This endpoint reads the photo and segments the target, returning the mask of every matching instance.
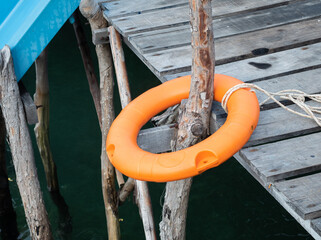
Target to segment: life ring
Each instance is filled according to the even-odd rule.
[[[164,83],[147,91],[135,99],[123,109],[113,123],[108,134],[106,146],[108,156],[112,164],[122,173],[132,178],[139,180],[158,182],[164,182],[182,179],[194,176],[219,165],[228,159],[243,147],[250,137],[256,126],[259,118],[259,104],[255,93],[247,89],[242,89],[238,90],[231,95],[227,103],[228,115],[225,123],[215,133],[199,143],[188,148],[175,152],[156,154],[142,150],[137,144],[137,137],[141,127],[155,115],[169,107],[181,102],[182,99],[188,98],[190,87],[190,82],[191,76],[185,76]],[[221,101],[225,93],[232,87],[243,82],[230,76],[216,74],[214,81],[214,100]]]

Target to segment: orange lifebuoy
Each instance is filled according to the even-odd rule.
[[[107,139],[106,147],[108,156],[111,162],[119,171],[128,176],[135,179],[147,181],[161,182],[178,180],[194,176],[219,165],[228,159],[243,147],[250,137],[257,124],[259,116],[259,105],[255,93],[247,89],[242,89],[238,90],[231,95],[227,103],[228,115],[225,123],[215,133],[196,145],[190,147],[176,152],[156,154],[145,151],[138,147],[137,142],[137,137],[140,129],[147,121],[158,113],[188,97],[190,88],[190,76],[185,76],[164,83],[144,93],[135,99],[123,109],[110,128]],[[216,74],[214,81],[214,100],[221,101],[225,93],[232,87],[243,82],[232,77]]]

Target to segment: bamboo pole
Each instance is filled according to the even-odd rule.
[[[3,117],[2,111],[0,108],[0,219],[1,239],[17,239],[18,235],[19,235],[16,218],[16,214],[13,208],[9,186],[8,176],[7,174],[6,165],[5,148],[6,130],[5,123]]]
[[[32,146],[27,124],[19,94],[19,91],[14,71],[10,49],[7,45],[1,50],[0,59],[0,78],[1,94],[0,101],[6,125],[6,129],[9,136],[9,142],[16,175],[16,179],[23,204],[27,221],[30,231],[31,239],[35,240],[37,239],[46,240],[53,239],[48,218],[39,184],[34,158]]]
[[[192,71],[192,77],[189,97],[185,105],[181,105],[183,109],[179,117],[178,129],[176,137],[176,141],[173,147],[173,151],[182,149],[191,146],[205,138],[209,133],[209,119],[213,96],[214,64],[214,44],[212,26],[211,0],[189,0],[191,17],[192,43],[193,54]],[[192,178],[167,183],[162,216],[162,220],[160,224],[160,233],[161,239],[170,239],[181,240],[185,239],[186,218],[190,188],[192,183]]]
[[[107,220],[108,238],[115,240],[120,239],[120,231],[118,215],[117,194],[115,186],[115,170],[108,158],[106,152],[106,140],[108,131],[114,118],[113,97],[113,82],[112,59],[109,45],[105,44],[98,44],[96,47],[96,52],[98,60],[100,77],[100,94],[101,116],[102,145],[101,158],[102,189],[105,207],[105,211]],[[107,28],[107,23],[102,14],[102,12],[96,0],[82,0],[79,7],[82,14],[89,21],[92,31],[98,29]]]
[[[125,59],[122,47],[120,35],[112,25],[108,29],[111,47],[114,63],[116,74],[119,92],[121,101],[122,108],[124,108],[131,102],[131,97],[128,79],[125,62]],[[151,240],[157,239],[154,224],[152,209],[151,205],[151,201],[147,184],[147,182],[137,180],[133,181],[129,178],[126,182],[134,183],[136,190],[136,203],[138,206],[140,214],[142,220],[146,239]]]

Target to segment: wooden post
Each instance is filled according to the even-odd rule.
[[[83,28],[80,21],[78,12],[76,10],[73,15],[74,19],[73,26],[78,44],[81,54],[86,74],[90,90],[94,103],[97,115],[99,121],[100,127],[101,129],[101,112],[100,97],[100,93],[99,84],[96,75],[94,71],[93,61],[92,60],[87,42]],[[120,172],[116,170],[116,176],[119,187],[122,187],[124,184],[124,180],[123,176]]]
[[[120,36],[113,26],[110,26],[108,29],[111,47],[114,63],[116,74],[119,92],[121,101],[122,108],[124,108],[131,102],[131,97],[128,79],[126,68],[124,55]],[[136,188],[136,203],[138,206],[141,218],[142,218],[145,235],[145,238],[149,240],[156,240],[156,233],[154,225],[151,203],[148,187],[146,182],[137,180],[133,181],[130,178],[126,181],[129,183],[134,183]]]
[[[10,49],[7,45],[1,50],[0,59],[0,84],[1,88],[0,97],[0,101],[6,125],[6,129],[9,136],[9,143],[15,170],[17,183],[24,207],[28,226],[29,226],[31,238],[34,240],[38,239],[41,240],[53,239],[48,218],[39,184],[30,137],[22,104],[20,99],[18,87],[14,71]]]
[[[77,41],[78,45],[81,55],[89,86],[90,90],[94,103],[97,115],[99,122],[100,125],[101,123],[101,114],[100,95],[100,91],[98,81],[95,73],[94,68],[93,62],[91,57],[89,47],[86,40],[84,31],[81,25],[79,17],[78,10],[76,10],[73,14],[74,19],[73,26]]]
[[[120,231],[118,215],[117,194],[115,186],[115,170],[108,158],[106,152],[106,140],[108,131],[114,118],[113,97],[113,82],[112,59],[109,44],[98,44],[96,47],[96,52],[98,59],[100,78],[100,100],[102,121],[101,122],[102,139],[101,162],[102,184],[102,189],[104,200],[106,216],[107,220],[108,238],[115,240],[120,239]],[[107,23],[98,4],[98,0],[82,0],[79,7],[82,14],[89,21],[92,31],[102,28],[107,28]]]
[[[9,187],[8,174],[7,176],[6,164],[5,149],[6,129],[5,124],[2,113],[2,111],[0,108],[0,223],[1,235],[2,239],[17,239],[19,234],[17,226],[16,214],[13,208]]]
[[[192,47],[193,51],[192,74],[192,78],[189,98],[186,103],[182,105],[183,109],[179,117],[178,124],[178,129],[175,143],[172,150],[179,150],[191,146],[205,138],[209,133],[209,119],[213,96],[214,62],[214,43],[213,39],[211,1],[209,0],[190,0],[191,25],[192,31]],[[189,192],[192,182],[192,178],[188,179],[167,183],[162,216],[162,220],[160,224],[160,231],[161,239],[174,239],[176,240],[185,239],[186,214],[187,212]]]
[[[52,200],[53,200],[57,207],[59,212],[59,226],[61,234],[67,234],[71,232],[71,217],[69,213],[69,209],[63,197],[60,193],[56,165],[54,161],[50,146],[49,133],[49,87],[48,74],[47,53],[47,49],[44,49],[35,62],[36,72],[36,91],[34,95],[34,101],[37,107],[38,123],[36,124],[34,129],[37,143],[40,154],[44,168],[45,172],[48,191],[50,192]]]
[[[59,191],[59,187],[56,166],[52,154],[50,147],[49,138],[49,88],[47,60],[47,50],[45,49],[39,56],[35,61],[36,73],[36,91],[34,95],[34,101],[37,107],[38,121],[34,129],[36,137],[37,143],[44,168],[47,182],[47,187],[50,192]]]

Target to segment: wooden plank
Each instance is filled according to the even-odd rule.
[[[289,205],[304,219],[312,219],[317,218],[321,216],[321,173],[311,175],[289,180],[275,183],[274,185],[276,189],[282,193],[289,201]]]
[[[289,48],[290,48],[321,40],[320,35],[318,30],[321,28],[321,18],[310,20],[281,26],[233,36],[221,38],[215,40],[216,65],[224,64],[224,63],[251,57],[254,57],[255,55],[271,53]],[[159,76],[163,71],[167,72],[190,69],[192,56],[191,51],[191,45],[180,47],[169,49],[144,54],[143,57],[144,62],[151,65],[155,74]],[[147,46],[152,46],[151,43],[143,43]],[[140,45],[139,49],[144,45]]]
[[[281,141],[240,150],[240,155],[255,173],[261,178],[263,182],[270,182],[302,174],[321,169],[321,150],[319,146],[319,141],[321,136],[321,132]]]
[[[172,138],[172,136],[174,132],[174,125],[166,125],[158,127],[157,127],[141,130],[139,134],[137,139],[137,143],[143,150],[148,151],[154,153],[159,153],[166,152],[171,150],[170,146],[170,142]]]
[[[228,17],[222,17],[213,20],[214,36],[218,38],[264,29],[313,18],[321,15],[321,3],[317,0],[313,0],[311,1],[302,1],[291,3],[287,6],[283,6],[252,12],[244,12]],[[161,25],[153,24],[154,19],[149,19],[147,15],[145,19],[138,19],[133,22],[126,19],[115,21],[113,23],[124,35],[129,37],[130,44],[132,44],[141,53],[145,51],[153,51],[153,49],[163,49],[190,45],[190,26],[187,24],[182,26],[183,22],[178,20],[176,20],[176,24],[181,24],[178,26],[173,25],[167,26],[165,24]],[[166,20],[174,24],[173,20],[167,20],[172,18],[177,19],[177,16],[168,16],[172,13],[161,12],[166,15]],[[182,12],[178,15],[188,15],[188,12]],[[234,7],[230,7],[230,11],[234,12]],[[138,31],[147,31],[149,32],[134,33]]]
[[[258,176],[249,166],[237,152],[234,156],[241,165],[259,182],[275,199],[279,202],[281,206],[285,208],[289,213],[302,227],[306,229],[309,234],[315,239],[321,239],[320,235],[312,226],[311,228],[311,223],[315,220],[305,220],[300,217],[297,213],[297,212],[293,210],[288,203],[288,199],[285,198],[283,194],[278,191],[274,186],[273,184],[267,183],[263,183],[261,179]]]
[[[306,45],[305,47],[301,47],[279,52],[257,57],[217,66],[215,71],[218,73],[229,75],[239,79],[245,82],[249,82],[258,81],[283,75],[287,75],[293,73],[321,67],[321,59],[318,57],[321,53],[321,43],[315,43],[317,44]],[[164,74],[163,81],[190,74],[190,71],[184,71],[184,72],[169,74]]]
[[[311,221],[311,225],[312,229],[314,229],[320,236],[321,234],[321,218],[316,218],[318,219],[315,219]]]
[[[229,75],[240,79],[246,82],[257,80],[261,80],[267,78],[275,77],[281,74],[288,74],[294,72],[302,71],[304,69],[312,68],[316,68],[320,67],[321,61],[319,57],[321,53],[321,43],[315,43],[317,44],[306,45],[305,47],[301,47],[288,50],[254,58],[244,60],[232,63],[217,66],[216,71],[218,73]]]
[[[111,0],[104,3],[102,3],[102,6],[105,11],[104,15],[106,16],[108,20],[110,20],[114,18],[121,17],[125,15],[130,16],[128,15],[141,14],[150,11],[158,11],[162,9],[183,5],[188,5],[188,0],[148,0],[148,5],[146,1],[147,0]]]
[[[313,0],[308,3],[306,2],[294,2],[287,5],[270,9],[266,9],[259,11],[256,10],[273,6],[290,3],[288,1],[272,0],[263,0],[259,1],[251,0],[243,1],[231,0],[229,1],[223,0],[213,2],[213,17],[217,18],[214,22],[215,29],[219,29],[223,32],[230,32],[229,28],[237,32],[243,31],[243,28],[247,29],[250,28],[253,30],[269,23],[285,21],[293,21],[294,19],[309,18],[316,14],[321,15],[316,10],[320,9],[318,0]],[[123,35],[127,36],[135,33],[144,32],[176,26],[180,26],[186,31],[190,31],[189,18],[189,9],[187,5],[172,8],[162,9],[156,12],[156,11],[113,19],[106,17]],[[231,17],[221,17],[233,14]]]

